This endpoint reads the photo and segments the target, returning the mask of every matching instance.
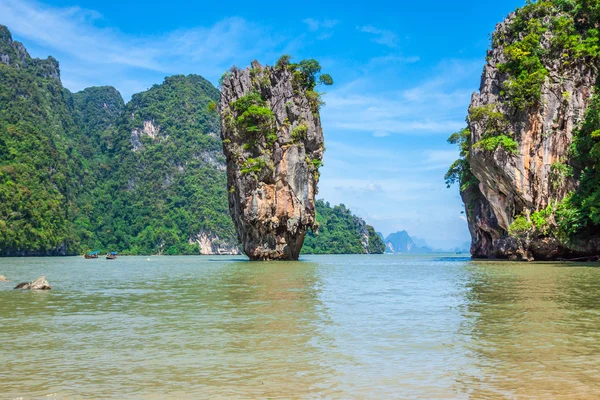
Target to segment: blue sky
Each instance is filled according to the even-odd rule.
[[[448,135],[462,127],[471,94],[478,88],[490,34],[496,23],[525,1],[509,0],[498,2],[466,1],[390,2],[262,1],[191,2],[58,0],[42,2],[23,0],[0,0],[0,23],[8,26],[16,40],[22,41],[34,57],[54,56],[60,61],[63,84],[72,91],[99,85],[114,85],[127,101],[133,93],[145,90],[172,74],[200,74],[216,84],[222,73],[232,65],[246,66],[254,59],[272,65],[282,53],[290,53],[296,60],[315,57],[335,80],[335,85],[326,88],[326,105],[321,112],[327,150],[322,171],[319,196],[334,204],[343,203],[385,235],[403,229],[436,247],[449,248],[470,240],[457,188],[446,189],[442,178],[448,166],[457,156],[457,151],[445,142]]]

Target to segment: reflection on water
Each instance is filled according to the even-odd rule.
[[[23,292],[11,290],[15,283],[0,283],[0,397],[113,398],[470,398],[527,397],[536,398],[591,398],[600,396],[600,267],[564,264],[530,264],[477,262],[455,257],[364,256],[314,256],[295,263],[252,263],[225,257],[124,257],[115,262],[76,258],[0,259],[0,273],[22,282],[45,274],[54,288],[49,292]]]
[[[320,364],[321,353],[315,344],[322,338],[319,330],[326,323],[318,297],[319,291],[315,263],[257,263],[239,262],[227,265],[210,283],[213,293],[210,308],[219,310],[213,319],[213,334],[219,337],[219,356],[214,358],[214,362],[206,366],[207,374],[203,383],[211,388],[212,395],[267,397],[289,396],[308,397],[315,388],[327,388],[326,382],[333,371]],[[238,382],[232,385],[232,377]],[[324,392],[331,395],[333,391]]]
[[[495,397],[508,395],[517,397],[552,398],[563,396],[569,398],[600,397],[600,269],[582,265],[545,263],[529,264],[474,262],[466,268],[468,272],[465,281],[465,305],[462,309],[464,320],[461,330],[475,370],[474,374],[461,374],[460,381],[463,391],[477,397]]]
[[[229,397],[239,395],[254,397],[269,397],[292,394],[304,397],[315,387],[322,387],[330,371],[319,363],[319,354],[313,343],[319,336],[318,328],[323,325],[315,263],[282,263],[212,262],[207,258],[154,258],[149,262],[141,258],[123,258],[118,266],[72,259],[78,269],[52,268],[54,291],[42,293],[2,291],[0,307],[3,323],[0,329],[1,358],[10,375],[0,378],[1,391],[12,395],[27,394],[40,397],[50,393],[95,397],[116,396],[134,396],[147,397],[164,393],[174,397],[191,397],[195,394]],[[10,275],[16,276],[20,271],[15,268]]]

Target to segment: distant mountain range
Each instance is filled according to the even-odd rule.
[[[411,237],[407,231],[404,230],[392,233],[385,237],[380,233],[378,232],[386,247],[386,254],[423,254],[443,252],[452,252],[469,253],[470,242],[465,243],[461,246],[453,249],[439,249],[430,247],[425,240],[417,237]]]

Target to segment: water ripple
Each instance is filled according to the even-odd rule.
[[[22,282],[46,274],[54,289],[44,293],[12,291],[13,284],[0,283],[0,398],[192,398],[592,398],[600,396],[600,369],[597,362],[600,348],[600,269],[592,265],[473,262],[465,258],[438,256],[313,256],[296,263],[250,263],[234,257],[123,257],[115,262],[69,258],[0,259],[0,273]]]

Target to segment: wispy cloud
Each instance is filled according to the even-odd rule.
[[[365,26],[357,27],[358,30],[362,32],[371,34],[375,36],[373,40],[374,42],[390,47],[394,48],[398,46],[399,40],[398,36],[392,31],[379,29],[375,27],[370,25]]]
[[[369,164],[371,171],[381,175],[388,173],[409,173],[439,170],[446,170],[450,164],[456,160],[458,156],[458,150],[451,148],[445,150],[425,148],[421,150],[407,149],[400,151],[381,146],[373,147],[362,145],[355,145],[332,140],[327,141],[328,152],[326,158],[331,162],[330,151],[335,154],[331,157],[337,157],[337,155],[342,155],[347,158],[357,161],[361,164]],[[403,164],[397,160],[404,160]],[[442,174],[439,174],[441,179]]]
[[[458,157],[458,150],[454,149],[446,150],[434,150],[428,149],[424,151],[424,157],[423,163],[427,170],[439,170],[437,169],[446,170]]]
[[[375,178],[328,178],[324,173],[324,178],[319,185],[319,195],[334,204],[343,203],[385,235],[405,229],[412,235],[426,238],[430,245],[448,247],[468,240],[468,231],[460,213],[463,209],[459,199],[445,200],[450,192],[439,182],[426,178],[422,174],[409,171],[409,173],[381,175]]]
[[[374,131],[373,134],[374,137],[385,137],[390,136],[390,133],[385,131]]]
[[[437,65],[429,66],[424,78],[412,80],[411,63],[398,63],[399,55],[392,55],[386,59],[381,56],[377,62],[368,62],[353,79],[335,87],[324,98],[327,104],[322,113],[324,130],[328,136],[325,163],[319,188],[320,194],[332,203],[343,202],[359,215],[385,234],[405,229],[413,235],[426,238],[430,245],[448,247],[468,240],[469,234],[463,220],[459,219],[463,206],[455,188],[446,189],[443,177],[448,167],[458,156],[456,149],[446,144],[446,136],[464,126],[464,116],[481,70],[481,62],[473,60],[443,60]],[[382,188],[374,192],[369,188]]]
[[[388,54],[388,55],[377,57],[372,58],[369,62],[365,67],[365,69],[379,68],[383,66],[387,66],[388,67],[400,64],[411,64],[416,63],[420,61],[420,56],[404,56],[400,55]]]
[[[53,50],[78,78],[71,80],[86,85],[92,84],[99,78],[97,74],[104,73],[111,77],[126,75],[124,69],[135,69],[159,73],[163,75],[196,71],[201,64],[203,76],[215,79],[227,68],[235,63],[245,63],[259,56],[274,58],[285,45],[286,39],[260,26],[237,17],[226,18],[210,26],[169,32],[155,36],[132,36],[111,28],[99,28],[94,23],[103,17],[95,11],[76,7],[58,8],[27,0],[2,0],[0,4],[0,23],[7,25],[13,33],[39,45]],[[136,86],[149,86],[145,83]]]
[[[307,18],[302,21],[303,22],[307,25],[310,31],[317,31],[320,29],[330,29],[339,24],[338,20],[329,19],[319,20],[311,18]]]
[[[307,25],[309,31],[314,33],[318,33],[317,40],[323,40],[328,39],[333,36],[334,31],[333,28],[340,23],[338,20],[329,19],[325,19],[321,20],[310,18],[308,18],[301,21]]]
[[[377,85],[373,79],[390,80],[394,77],[373,74],[358,78],[329,92],[325,98],[327,105],[323,118],[327,127],[347,131],[367,132],[377,137],[385,137],[391,134],[446,134],[464,127],[464,114],[473,90],[456,84],[464,78],[478,73],[479,66],[476,62],[453,61],[449,60],[442,63],[433,77],[412,87],[396,90],[376,90]]]
[[[464,125],[464,118],[456,118],[452,111],[467,104],[471,93],[467,90],[454,90],[446,91],[443,87],[439,87],[437,91],[426,92],[415,102],[412,94],[412,90],[386,93],[359,93],[345,88],[329,93],[326,97],[327,111],[324,115],[327,124],[335,129],[369,132],[378,137],[384,137],[390,134],[421,134],[444,133],[457,130]]]

